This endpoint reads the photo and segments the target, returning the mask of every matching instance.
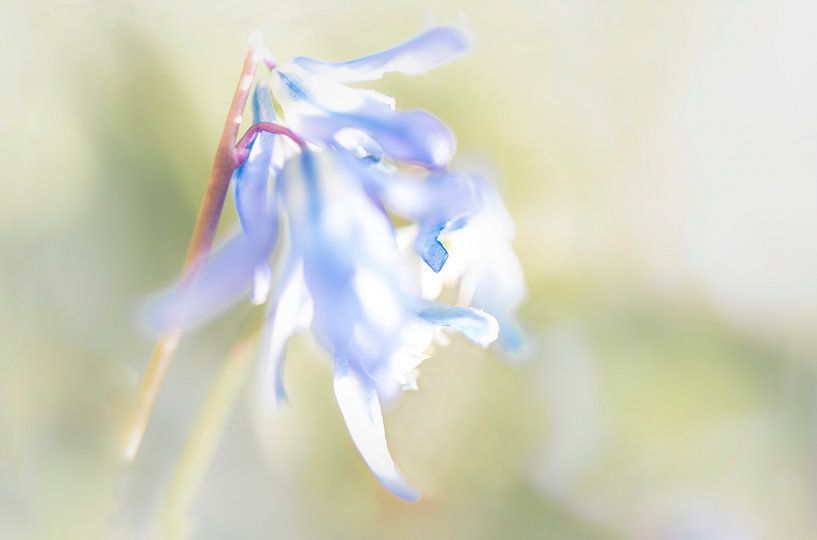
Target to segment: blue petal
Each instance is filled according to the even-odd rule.
[[[499,347],[503,352],[512,357],[523,357],[528,349],[528,341],[526,332],[518,322],[514,316],[507,314],[498,318],[500,328],[499,337],[497,343]]]
[[[466,225],[470,216],[476,209],[472,211],[462,210],[466,213],[456,214],[453,210],[454,205],[447,211],[435,214],[418,220],[419,228],[415,242],[415,249],[426,264],[435,272],[441,271],[449,256],[448,252],[438,238],[445,232],[449,232],[459,229]],[[439,224],[434,220],[438,219],[444,220]]]
[[[444,123],[429,113],[422,111],[403,111],[395,110],[393,99],[373,91],[346,87],[339,83],[312,74],[294,63],[288,63],[275,71],[272,81],[275,85],[273,90],[285,114],[288,126],[311,142],[330,144],[334,142],[338,133],[347,129],[359,130],[373,139],[387,156],[397,160],[413,163],[429,168],[441,168],[447,165],[453,156],[456,146],[454,136]]]
[[[233,192],[236,210],[241,227],[248,236],[268,236],[270,226],[269,222],[275,212],[273,200],[267,188],[275,145],[279,143],[278,138],[271,133],[262,132],[258,134],[249,146],[250,153],[246,160],[233,174]],[[266,83],[262,82],[256,86],[253,95],[253,118],[255,122],[271,122],[275,120],[275,109],[272,104],[272,96]]]
[[[267,231],[271,204],[267,189],[273,145],[273,135],[268,133],[260,133],[250,147],[250,153],[247,159],[234,173],[232,178],[235,205],[242,228],[248,236],[264,235]]]
[[[369,164],[382,162],[383,154],[383,148],[373,139],[369,135],[358,129],[350,128],[340,130],[334,134],[334,140],[337,147],[351,152],[357,158]]]
[[[284,350],[289,337],[308,328],[312,318],[312,302],[304,283],[301,261],[289,261],[280,279],[274,295],[270,302],[264,341],[264,347],[261,365],[262,398],[280,407],[287,402],[287,398],[283,383]]]
[[[499,330],[499,325],[494,317],[480,310],[472,308],[449,306],[441,304],[433,303],[418,313],[418,317],[432,324],[453,329],[460,332],[471,341],[485,348],[496,340]]]
[[[269,87],[267,81],[260,81],[257,85],[253,95],[253,113],[254,123],[263,122],[275,122],[276,115]]]
[[[385,205],[393,211],[402,216],[416,221],[419,227],[415,243],[415,249],[424,261],[437,273],[442,269],[449,256],[448,252],[439,240],[439,236],[444,232],[449,232],[465,226],[469,217],[482,209],[479,193],[480,178],[474,175],[438,171],[423,179],[403,177],[383,172],[376,168],[370,167],[363,175],[368,184],[382,199]]]
[[[250,152],[246,161],[234,172],[233,179],[234,201],[241,225],[248,236],[263,236],[268,234],[269,222],[273,209],[273,204],[268,194],[268,185],[274,147],[276,143],[276,136],[270,133],[262,132],[257,135],[249,147]],[[275,120],[275,114],[269,89],[265,84],[259,84],[256,88],[253,99],[255,122]]]
[[[357,108],[349,112],[339,111],[327,111],[326,115],[302,115],[297,120],[297,130],[308,139],[331,142],[338,132],[346,128],[357,129],[369,135],[380,147],[385,154],[396,160],[415,164],[432,169],[443,168],[449,164],[455,152],[456,144],[454,136],[448,127],[432,114],[420,110],[404,111],[396,110],[375,99],[365,98]]]
[[[343,62],[333,63],[303,57],[297,58],[294,61],[311,72],[329,77],[339,82],[355,82],[379,79],[386,72],[400,72],[410,75],[421,73],[447,63],[470,47],[469,36],[461,29],[454,27],[435,27],[399,45],[377,53],[353,60]]]
[[[304,272],[325,274],[327,280],[334,281],[350,277],[356,267],[374,265],[391,274],[399,259],[391,224],[381,208],[373,203],[370,193],[358,174],[364,167],[356,160],[333,151],[306,151],[297,159],[291,159],[281,174],[282,198],[293,233],[294,240],[310,262],[314,260],[314,268]]]
[[[390,223],[385,213],[373,202],[365,185],[357,175],[360,162],[349,156],[330,151],[315,152],[307,151],[299,160],[291,160],[281,173],[283,198],[295,244],[303,251],[305,281],[314,303],[313,334],[331,352],[343,351],[346,357],[352,357],[368,377],[379,380],[390,355],[399,342],[403,326],[414,314],[407,304],[407,294],[399,270],[401,261]]]
[[[449,253],[438,239],[445,228],[445,224],[433,226],[424,226],[419,230],[414,244],[417,252],[420,256],[434,272],[440,272],[448,258]]]
[[[341,356],[335,358],[334,377],[334,391],[340,409],[352,438],[364,460],[381,483],[395,495],[412,503],[419,499],[419,493],[410,486],[396,466],[390,454],[386,440],[382,413],[377,391],[372,381],[357,367]]]
[[[194,281],[182,288],[178,283],[149,300],[144,307],[143,318],[149,330],[159,332],[172,328],[183,329],[199,325],[221,313],[234,304],[246,294],[252,285],[257,267],[268,257],[277,236],[277,221],[275,219],[268,242],[262,243],[252,240],[240,232],[234,234],[223,246],[210,256],[205,267]]]

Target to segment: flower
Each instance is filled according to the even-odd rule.
[[[513,225],[496,191],[480,175],[447,171],[455,149],[453,134],[439,119],[424,111],[399,111],[391,98],[368,90],[345,87],[343,83],[375,79],[392,70],[414,75],[442,64],[466,50],[469,39],[457,28],[435,28],[391,49],[349,62],[329,63],[302,57],[273,68],[269,79],[256,85],[253,102],[256,126],[279,120],[305,141],[297,149],[272,133],[259,132],[242,151],[247,157],[233,175],[234,200],[241,225],[192,282],[173,286],[147,304],[147,319],[153,328],[189,328],[217,315],[249,293],[252,303],[267,305],[261,373],[264,404],[279,405],[287,400],[282,377],[287,339],[308,329],[334,360],[334,393],[352,438],[367,465],[386,488],[408,501],[419,497],[394,464],[386,442],[380,403],[416,386],[416,369],[427,356],[430,343],[444,331],[456,331],[485,348],[499,337],[512,351],[520,340],[513,313],[524,295],[524,280],[512,247]],[[420,295],[422,274],[401,255],[389,211],[415,222],[414,249],[433,275],[460,288],[472,288],[468,301],[454,307],[436,301],[441,285],[430,294]],[[280,269],[275,276],[268,259],[274,254]],[[273,96],[284,115],[276,120]]]

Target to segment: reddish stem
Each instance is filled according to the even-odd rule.
[[[209,255],[231,177],[235,167],[235,152],[234,147],[245,106],[258,64],[262,59],[265,50],[260,34],[253,34],[218,146],[205,193],[196,224],[183,265],[180,295],[184,294],[184,290],[195,278],[204,266]],[[180,329],[175,328],[169,330],[158,340],[140,388],[128,430],[125,457],[132,460],[138,449],[159,390],[179,342],[181,335]]]
[[[306,149],[306,142],[299,136],[286,127],[280,125],[272,122],[257,122],[248,128],[235,147],[234,162],[237,169],[246,159],[249,152],[248,147],[255,137],[260,132],[266,132],[279,135],[286,136],[294,142],[302,149]]]
[[[259,59],[259,52],[252,45],[245,59],[244,67],[239,80],[216,153],[207,188],[188,249],[184,264],[185,279],[189,282],[193,278],[197,267],[205,262],[211,248],[217,225],[229,185],[232,174],[235,169],[234,146],[251,84]]]

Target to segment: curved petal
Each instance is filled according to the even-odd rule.
[[[526,332],[514,316],[510,314],[505,314],[497,317],[500,327],[500,331],[497,343],[499,347],[503,352],[512,357],[523,357],[528,349],[528,340]]]
[[[527,335],[516,319],[516,311],[527,295],[526,286],[521,264],[510,243],[506,241],[496,240],[490,244],[490,256],[484,255],[470,265],[472,269],[467,276],[476,283],[473,297],[473,305],[483,309],[496,316],[500,323],[499,346],[502,351],[514,356],[522,356],[526,350]]]
[[[399,72],[410,75],[419,74],[449,62],[470,47],[470,39],[464,30],[456,27],[435,27],[401,44],[377,53],[349,61],[331,63],[304,57],[297,58],[293,61],[314,73],[341,82],[355,82],[379,79],[387,72]]]
[[[443,305],[444,304],[433,304],[416,314],[419,318],[437,326],[449,328],[459,331],[471,341],[485,348],[497,339],[499,328],[497,320],[492,316],[478,309]]]
[[[365,133],[377,143],[385,154],[393,159],[417,164],[429,168],[441,168],[447,165],[453,157],[456,145],[453,134],[443,122],[429,113],[422,111],[401,111],[395,109],[393,99],[373,91],[351,88],[309,73],[295,64],[289,63],[276,70],[273,79],[273,90],[285,114],[288,125],[308,140],[328,144],[333,142],[337,133],[345,129],[354,129]]]
[[[369,135],[380,147],[385,154],[396,160],[415,164],[432,169],[443,168],[449,164],[455,152],[456,144],[453,134],[443,122],[428,112],[416,110],[402,111],[389,108],[371,100],[366,100],[359,108],[350,112],[334,112],[327,115],[305,115],[298,119],[298,131],[310,139],[331,141],[336,133],[346,128],[357,129]]]
[[[263,261],[256,266],[253,275],[253,281],[250,298],[251,302],[256,305],[260,305],[266,302],[271,290],[273,276],[271,267],[267,261]]]
[[[232,182],[233,186],[234,202],[241,226],[247,236],[263,235],[266,231],[270,209],[267,189],[273,149],[273,135],[268,133],[260,133],[250,146],[250,153],[247,159],[233,174]]]
[[[417,221],[418,229],[414,243],[416,251],[434,272],[439,272],[445,264],[449,255],[447,250],[439,239],[441,234],[453,231],[465,226],[469,218],[482,209],[480,193],[479,178],[474,175],[439,171],[423,179],[406,177],[392,174],[380,167],[369,167],[363,175],[372,190],[380,196],[385,206],[402,216]]]
[[[275,122],[276,115],[270,92],[270,89],[267,80],[261,80],[256,87],[253,96],[253,119],[254,123],[263,122]]]
[[[235,205],[242,228],[248,236],[265,236],[268,232],[269,222],[274,206],[268,193],[268,185],[275,147],[278,142],[276,136],[270,133],[262,132],[257,135],[250,145],[250,152],[247,159],[234,173],[232,178]],[[275,114],[268,86],[260,83],[256,87],[253,98],[254,114],[254,121],[274,121]]]
[[[286,403],[287,398],[283,383],[284,349],[289,338],[308,328],[312,317],[312,301],[305,286],[301,260],[289,263],[280,280],[274,296],[270,302],[264,341],[264,347],[261,365],[262,397],[265,403],[274,403],[279,407]]]
[[[340,409],[352,438],[364,460],[381,483],[394,494],[403,499],[414,502],[420,498],[418,492],[411,487],[393,462],[387,445],[381,408],[376,388],[371,380],[362,373],[357,366],[351,365],[342,355],[335,358],[334,377],[334,391]]]
[[[434,272],[440,272],[449,256],[448,252],[438,239],[445,227],[444,223],[441,225],[423,226],[419,229],[414,243],[415,249],[420,256]]]
[[[277,236],[277,220],[275,220],[268,242],[257,242],[247,237],[241,232],[234,233],[228,241],[209,258],[204,269],[193,282],[181,287],[180,283],[175,284],[146,302],[143,311],[143,320],[149,330],[159,332],[172,328],[179,328],[183,329],[196,326],[218,315],[234,304],[249,291],[257,268],[269,254]]]
[[[363,160],[369,163],[377,163],[381,161],[383,157],[383,150],[378,143],[367,134],[359,129],[351,128],[345,128],[338,131],[334,134],[334,139],[339,147],[351,152],[357,158]]]
[[[376,205],[358,174],[362,166],[358,160],[334,151],[306,151],[297,159],[290,160],[281,175],[281,197],[288,216],[294,241],[304,253],[306,278],[320,274],[331,286],[329,292],[335,295],[344,292],[333,287],[342,280],[350,281],[356,268],[367,267],[391,274],[399,258],[393,236],[393,228],[381,208]]]

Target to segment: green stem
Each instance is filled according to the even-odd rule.
[[[166,500],[162,512],[162,538],[175,539],[187,538],[190,528],[187,516],[211,462],[230,412],[245,381],[255,358],[256,343],[261,331],[257,329],[237,342],[230,351],[227,358],[205,399],[182,450],[180,458],[170,483]]]

